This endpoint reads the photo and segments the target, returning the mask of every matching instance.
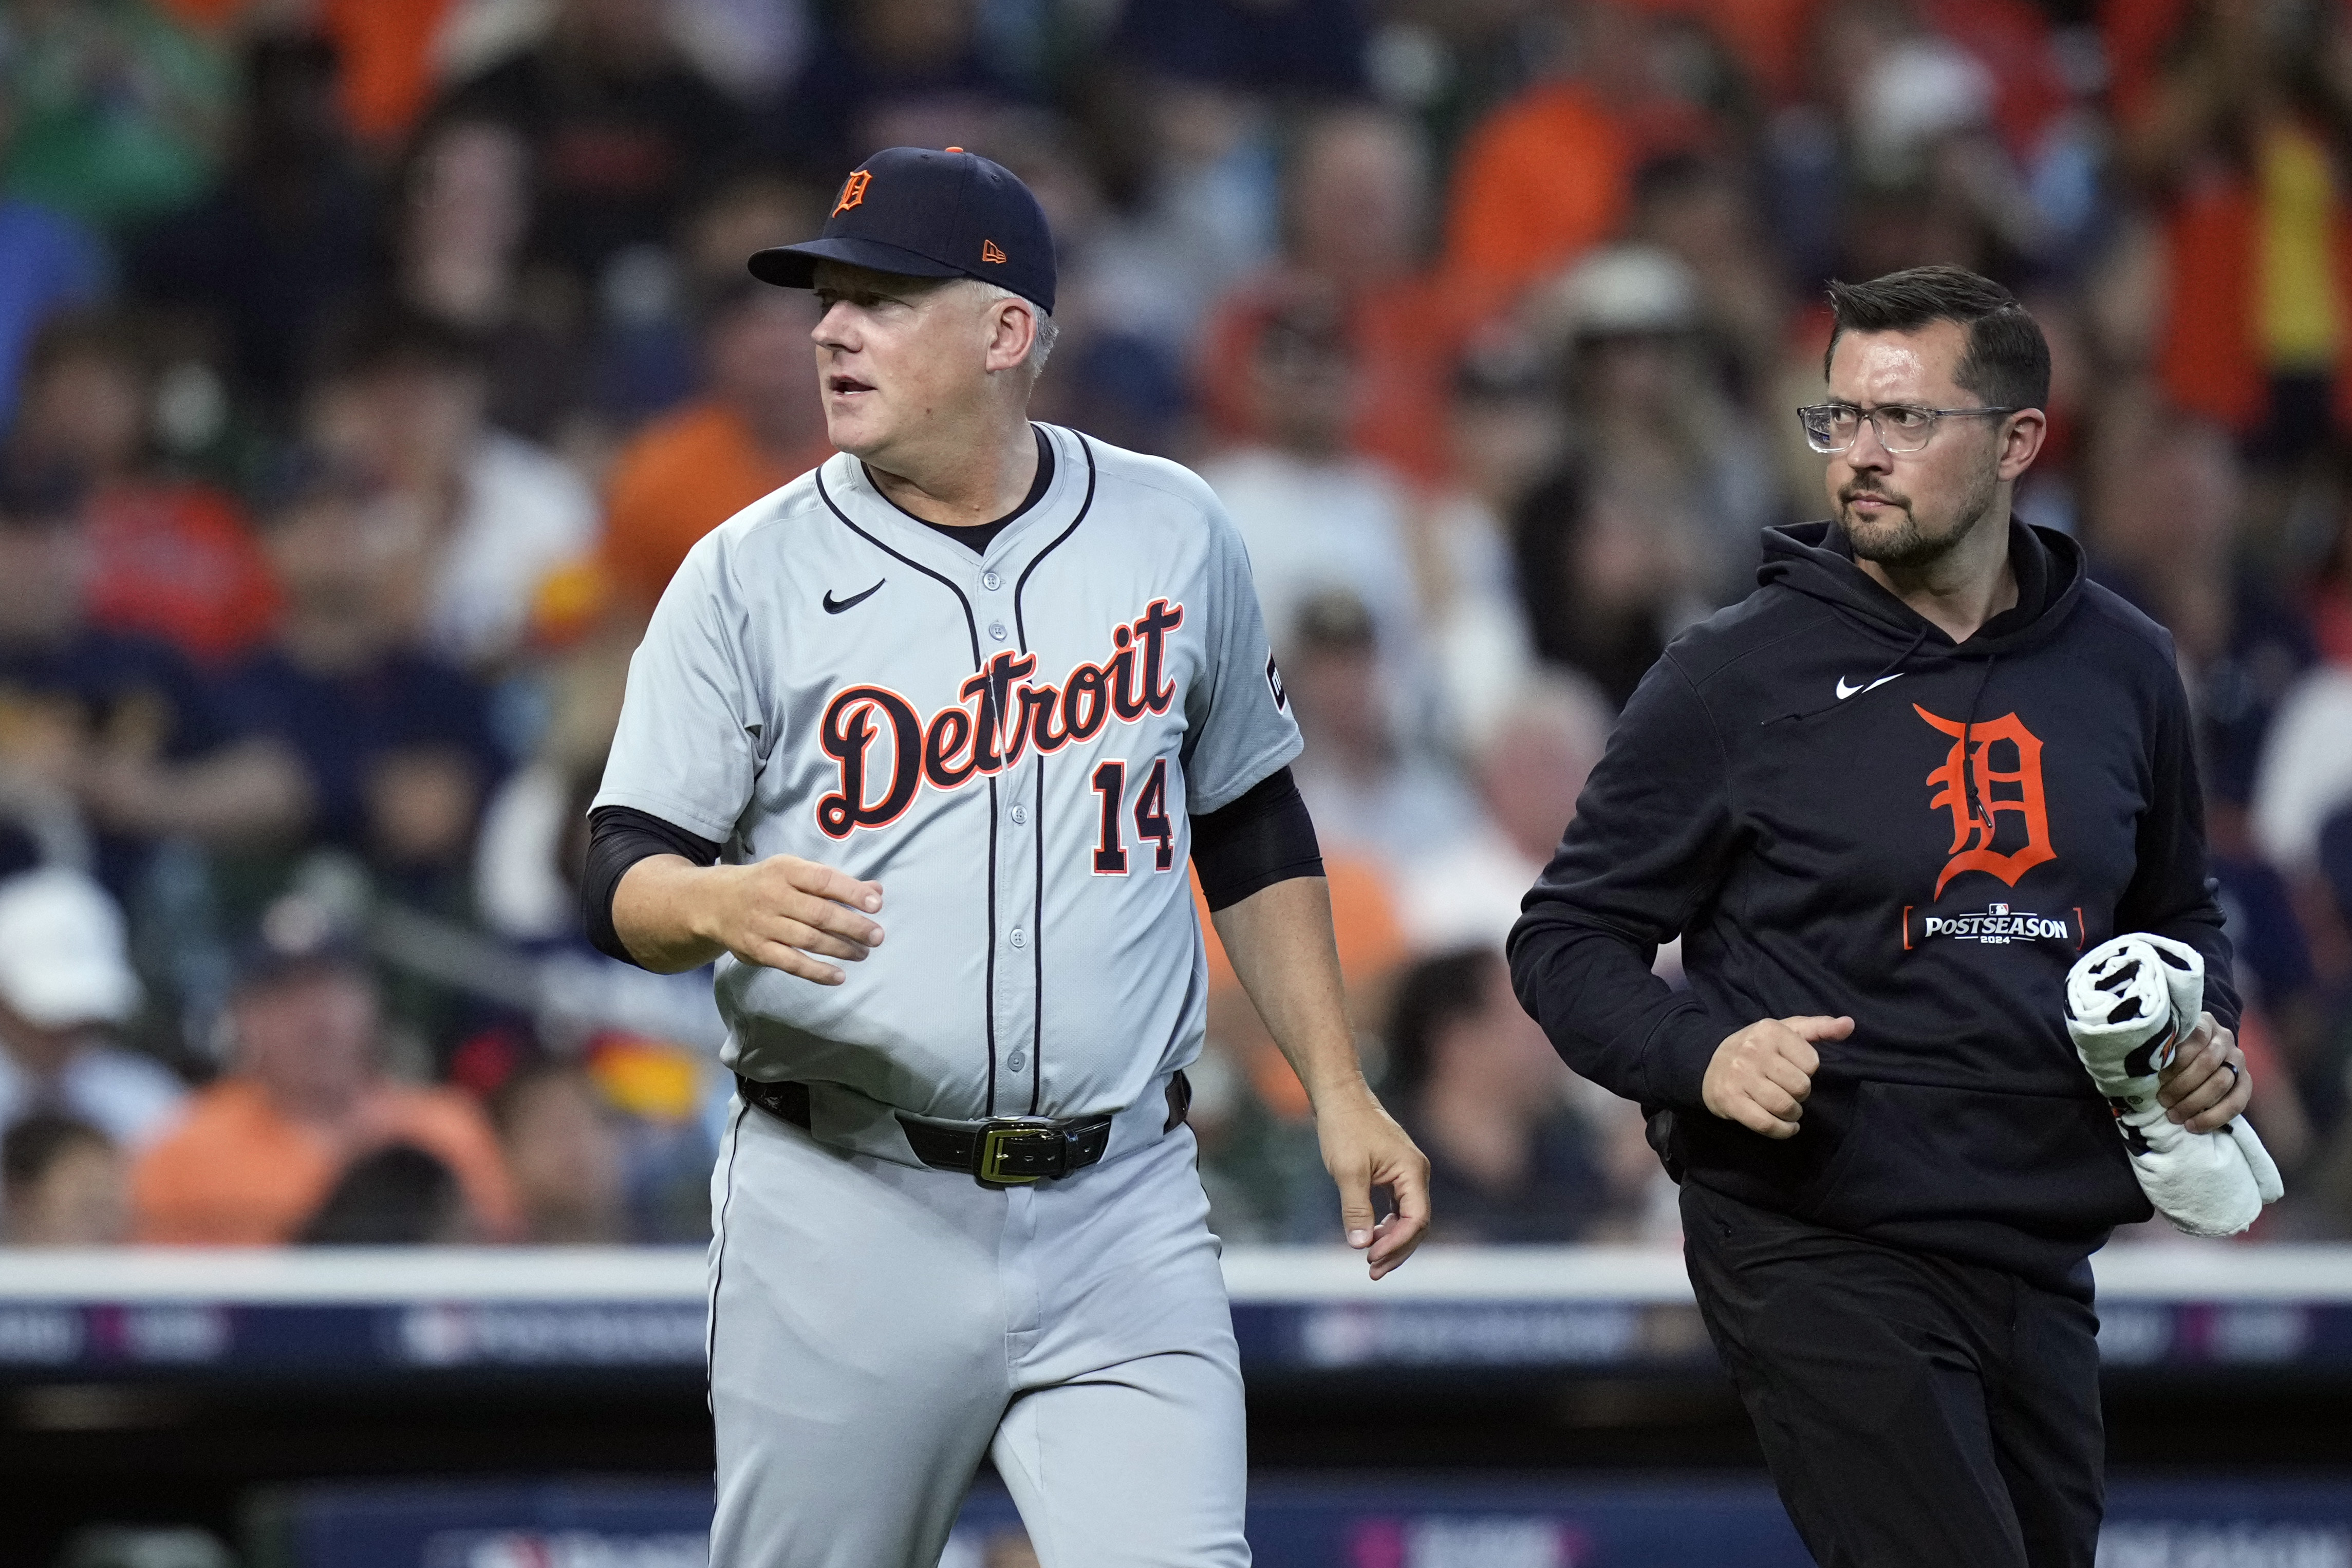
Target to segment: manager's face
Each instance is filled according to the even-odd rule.
[[[891,457],[960,426],[982,399],[987,384],[988,315],[984,290],[966,280],[910,278],[821,260],[813,279],[821,317],[813,333],[828,439],[837,449],[898,472]]]
[[[1874,421],[1863,419],[1849,446],[1827,458],[1826,488],[1834,513],[1859,558],[1898,568],[1921,568],[1947,554],[1992,514],[2003,483],[2015,478],[2031,460],[2032,441],[2019,440],[2021,423],[2040,424],[2039,413],[1936,418],[1923,449],[1891,452]],[[1988,400],[1961,387],[1954,376],[1967,352],[1967,329],[1956,321],[1937,321],[1914,331],[1852,331],[1839,338],[1829,367],[1828,401],[1867,411],[1896,406],[1918,409],[1976,408]]]

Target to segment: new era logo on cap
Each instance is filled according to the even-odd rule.
[[[1028,188],[1006,168],[958,148],[940,150],[898,147],[877,153],[847,177],[822,231],[816,239],[762,250],[750,258],[749,268],[760,279],[785,287],[810,288],[817,262],[827,259],[898,276],[929,278],[971,277],[1000,285],[1051,311],[1056,278],[1053,246],[1044,212]]]

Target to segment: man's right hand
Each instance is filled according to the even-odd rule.
[[[1800,1016],[1759,1021],[1726,1037],[1717,1047],[1703,1079],[1702,1099],[1707,1110],[1775,1140],[1794,1136],[1820,1061],[1814,1042],[1847,1038],[1855,1026],[1851,1016]]]
[[[716,867],[697,933],[721,945],[743,962],[777,969],[824,984],[840,984],[846,975],[812,954],[858,963],[884,939],[883,928],[866,915],[880,910],[883,892],[878,883],[859,881],[836,868],[782,854],[751,865]]]
[[[647,968],[669,973],[700,966],[724,952],[824,985],[843,984],[845,974],[822,957],[857,963],[883,940],[883,929],[870,917],[882,908],[882,887],[823,865],[780,854],[752,865],[698,867],[678,855],[656,855],[631,865],[615,889],[613,911],[616,931],[634,956]]]

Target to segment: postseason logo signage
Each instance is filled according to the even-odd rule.
[[[2079,908],[2055,916],[2015,908],[2006,903],[1990,903],[1980,911],[1948,914],[1920,912],[1914,906],[1905,909],[1905,949],[1911,952],[1929,941],[1948,940],[1991,945],[2055,942],[2078,952],[2084,944],[2083,917]]]

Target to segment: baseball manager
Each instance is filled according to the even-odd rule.
[[[835,458],[722,524],[688,555],[633,659],[620,726],[593,814],[586,915],[605,952],[666,972],[715,960],[738,1094],[714,1175],[709,1363],[719,1462],[712,1561],[728,1568],[932,1568],[983,1453],[1011,1489],[1045,1568],[1245,1564],[1244,1407],[1234,1341],[1186,1114],[1184,1068],[1202,1046],[1206,963],[1186,872],[1195,867],[1236,972],[1310,1093],[1346,1235],[1379,1278],[1406,1258],[1426,1227],[1426,1162],[1365,1087],[1346,1021],[1320,858],[1287,765],[1300,747],[1239,540],[1211,489],[1185,468],[1027,419],[1028,395],[1054,340],[1055,256],[1043,211],[1010,172],[963,151],[890,148],[847,176],[819,239],[754,255],[757,278],[818,295],[815,359]]]

